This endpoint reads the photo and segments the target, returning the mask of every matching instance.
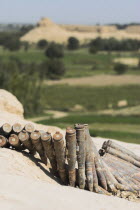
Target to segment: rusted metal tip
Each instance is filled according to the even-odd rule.
[[[35,128],[33,124],[29,123],[25,125],[25,130],[30,133],[34,132],[35,130]]]
[[[24,129],[23,131],[19,133],[18,138],[19,136],[20,141],[23,141],[21,142],[28,140],[29,139],[29,135]]]
[[[9,138],[9,143],[12,145],[17,145],[19,141],[18,136],[14,134],[11,134]]]
[[[3,124],[2,128],[3,126],[3,131],[7,132],[5,133],[10,133],[12,130],[12,126],[10,124],[6,123],[4,124]]]
[[[105,154],[105,150],[104,149],[100,149],[99,152],[100,156],[103,156]]]
[[[63,137],[63,135],[58,131],[53,135],[53,139],[57,141],[61,140]]]
[[[45,133],[41,133],[41,140],[46,141],[50,140],[51,138],[51,133],[47,132],[43,132]]]
[[[106,147],[104,150],[106,150],[104,151],[108,153],[110,151],[110,147]]]
[[[75,125],[75,129],[84,129],[84,124],[75,124],[74,127]]]
[[[36,140],[38,140],[40,137],[40,133],[37,131],[35,131],[31,133],[31,139]]]
[[[0,147],[2,147],[6,145],[7,144],[7,140],[4,136],[0,135]]]
[[[111,145],[112,143],[111,139],[110,141],[109,139],[107,142],[107,147]]]
[[[13,126],[13,131],[17,133],[21,132],[22,131],[22,127],[21,124],[17,123],[16,122]]]
[[[107,141],[105,141],[102,146],[102,149],[106,149],[108,145]]]
[[[66,129],[66,133],[69,134],[73,134],[77,131],[71,127],[67,127]]]

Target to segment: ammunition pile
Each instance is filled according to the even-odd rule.
[[[51,168],[51,170],[54,176],[59,176],[63,184],[72,186],[73,187],[77,187],[98,193],[108,195],[115,195],[119,197],[126,198],[130,200],[137,200],[140,196],[140,158],[132,152],[125,148],[124,148],[113,141],[108,141],[103,143],[102,149],[98,152],[94,143],[90,135],[88,125],[86,124],[75,124],[74,128],[68,127],[67,126],[65,138],[63,136],[60,132],[56,132],[53,136],[48,132],[35,130],[34,126],[31,124],[27,124],[23,128],[18,122],[12,126],[7,123],[0,127],[0,147],[4,147],[14,149],[19,151],[28,150],[30,155],[34,155],[38,153],[42,162],[47,165],[49,161]]]

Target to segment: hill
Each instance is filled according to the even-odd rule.
[[[122,30],[117,29],[117,27],[115,26],[110,25],[106,26],[94,26],[74,25],[60,25],[53,23],[50,19],[46,18],[42,18],[34,29],[30,30],[28,33],[21,37],[21,41],[26,41],[30,43],[35,43],[42,39],[45,39],[49,41],[54,41],[60,43],[66,43],[69,37],[73,36],[79,39],[82,43],[86,42],[91,39],[98,38],[96,37],[108,38],[113,37],[119,40],[127,38],[134,39],[140,39],[140,29],[139,31],[140,26],[139,25],[135,26],[129,26]]]

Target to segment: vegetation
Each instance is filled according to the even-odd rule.
[[[18,61],[14,60],[7,62],[0,62],[0,87],[9,91],[16,95],[17,97],[21,102],[24,106],[26,116],[27,115],[33,115],[34,113],[39,114],[43,112],[44,108],[43,95],[44,97],[44,89],[42,85],[42,83],[39,79],[38,75],[34,70],[34,66],[32,65],[24,65],[20,62],[16,62]]]
[[[62,76],[65,77],[81,77],[94,75],[101,74],[115,74],[114,69],[114,59],[119,58],[135,58],[139,59],[139,52],[114,52],[110,53],[104,52],[99,52],[95,54],[90,54],[88,50],[88,48],[80,48],[77,50],[72,51],[70,50],[64,50],[64,57],[61,58],[66,70],[65,75]],[[0,59],[3,60],[8,60],[13,56],[17,58],[23,63],[34,63],[38,64],[47,61],[48,57],[45,56],[44,50],[36,49],[36,47],[32,46],[27,46],[27,50],[26,51],[24,45],[23,48],[18,51],[18,52],[14,51],[2,50],[4,49],[0,48]],[[130,65],[127,70],[126,74],[140,74],[139,68],[134,68],[134,67]]]
[[[57,59],[50,59],[47,64],[48,65],[48,69],[47,74],[48,78],[53,80],[58,79],[60,79],[65,73],[65,68],[62,61],[61,61]]]
[[[17,33],[11,33],[13,34],[9,33],[3,32],[1,33],[0,34],[0,45],[1,45],[5,48],[11,51],[19,50],[20,48],[19,34]]]
[[[60,122],[60,118],[56,119],[50,119],[49,121],[51,124],[55,124],[55,125],[59,123],[69,123],[71,125],[75,123],[73,122],[78,122],[83,123],[83,124],[87,122],[89,124],[99,123],[102,124],[117,124],[117,125],[121,124],[121,125],[123,124],[124,126],[129,124],[132,125],[138,125],[140,124],[140,120],[139,116],[120,116],[102,115],[98,115],[90,113],[88,115],[87,113],[79,114],[72,113],[65,117],[61,118],[61,120]],[[48,120],[46,121],[43,120],[42,122],[47,123],[48,121]],[[139,132],[140,134],[140,131]]]
[[[95,46],[93,45],[91,45],[89,49],[89,52],[93,54],[96,54],[97,52],[97,50]]]
[[[14,30],[12,30],[11,26],[8,31],[4,31],[0,32],[0,45],[7,49],[11,51],[14,51],[19,50],[22,45],[22,43],[20,41],[20,37],[27,33],[30,30],[35,26],[31,25],[24,25],[20,27],[15,30],[13,27]],[[27,42],[26,44],[26,49],[27,47]]]
[[[48,42],[45,40],[43,39],[39,41],[38,40],[37,47],[41,49],[45,49],[48,45]]]
[[[53,119],[38,121],[38,123],[51,125],[58,126],[64,129],[67,126],[72,126],[77,122],[84,123],[88,123],[90,128],[90,132],[91,136],[95,136],[93,137],[100,136],[106,138],[119,139],[117,140],[128,142],[135,143],[139,144],[140,142],[139,138],[140,132],[138,126],[140,122],[139,117],[127,116],[129,117],[119,116],[115,116],[117,117],[111,116],[101,115],[94,115],[90,113],[91,114],[79,114],[81,115],[74,114],[70,114],[66,117],[61,118],[57,119]],[[114,127],[112,129],[112,125],[113,123]],[[121,126],[122,130],[120,128]]]
[[[115,71],[118,75],[123,74],[127,71],[128,68],[127,65],[121,63],[117,63],[114,65],[114,69]]]
[[[139,65],[135,66],[128,65],[126,70],[126,66],[123,64],[114,63],[116,58],[135,58],[139,59],[140,57],[138,50],[139,46],[139,41],[117,41],[113,39],[102,39],[98,38],[85,47],[80,47],[76,44],[71,45],[71,49],[65,48],[61,45],[54,43],[47,43],[42,40],[37,45],[30,45],[25,42],[20,43],[19,38],[21,33],[24,33],[26,29],[21,30],[23,31],[10,33],[4,32],[0,33],[0,88],[6,89],[15,94],[24,106],[26,116],[40,115],[44,114],[44,110],[52,109],[53,110],[67,111],[68,116],[64,118],[54,119],[50,119],[41,123],[59,126],[63,128],[76,122],[89,123],[92,136],[99,136],[118,139],[123,141],[139,143],[139,134],[140,136],[139,125],[140,122],[139,117],[133,116],[129,116],[129,117],[100,115],[101,110],[107,110],[112,109],[117,110],[122,109],[118,106],[118,102],[122,100],[127,101],[126,107],[138,106],[140,103],[139,91],[140,93],[140,86],[136,85],[105,87],[79,86],[58,85],[48,86],[44,80],[49,79],[59,79],[63,77],[81,77],[99,74],[115,74],[115,70],[119,74],[123,73],[130,74],[140,74]],[[79,112],[75,107],[80,107]],[[75,40],[73,43],[79,43]],[[98,115],[94,113],[98,111]],[[119,51],[123,49],[125,51]]]
[[[45,53],[47,57],[52,58],[50,59],[55,58],[62,58],[64,55],[64,50],[62,45],[54,43],[55,42],[53,42],[49,44],[48,48],[47,48]]]
[[[93,40],[89,43],[90,48],[94,47],[93,46],[97,49],[95,50],[101,51],[103,50],[108,51],[132,51],[139,50],[140,48],[140,40],[134,40],[130,39],[118,40],[114,38],[103,39],[99,37],[100,38],[97,38]]]
[[[140,23],[137,23],[133,22],[135,23],[122,24],[117,24],[119,23],[114,24],[110,24],[110,25],[114,25],[118,28],[116,29],[122,30],[120,29],[125,29],[129,26],[133,26],[134,24],[134,26],[138,25],[139,27]]]
[[[78,39],[74,37],[70,37],[68,40],[68,45],[67,46],[69,50],[73,50],[78,49],[80,44]]]
[[[140,96],[139,98],[140,87],[139,85],[117,86],[98,87],[78,86],[58,85],[55,85],[51,86],[47,86],[47,104],[50,109],[64,111],[68,111],[77,104],[82,106],[85,110],[90,111],[94,111],[108,109],[110,106],[115,109],[118,109],[118,101],[123,100],[125,99],[128,103],[128,107],[139,105],[140,103]]]

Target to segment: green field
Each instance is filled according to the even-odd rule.
[[[123,108],[118,107],[118,102],[122,100],[128,101],[126,108],[137,107],[140,105],[140,85],[110,86],[99,87],[85,86],[80,86],[72,85],[74,86],[64,85],[44,85],[44,97],[43,99],[46,106],[46,110],[50,109],[51,110],[66,111],[68,114],[68,116],[64,118],[54,119],[51,115],[49,120],[39,121],[40,123],[58,126],[64,128],[68,125],[72,125],[78,122],[83,123],[89,123],[92,136],[100,136],[108,138],[112,138],[117,139],[123,141],[131,142],[140,143],[140,133],[139,128],[140,120],[139,116],[133,116],[133,111],[131,115],[126,117],[122,116],[112,116],[102,115],[95,113],[105,110],[121,110],[121,113],[123,113]],[[83,48],[73,51],[65,50],[65,55],[63,59],[66,69],[66,73],[64,77],[67,78],[83,77],[87,76],[105,74],[111,74],[115,75],[113,68],[113,60],[116,58],[139,58],[140,56],[139,52],[113,52],[109,53],[105,52],[99,52],[96,54],[90,54],[87,48]],[[0,49],[0,60],[4,60],[7,61],[8,59],[17,58],[25,63],[41,63],[47,59],[43,51],[33,48],[32,48],[27,51],[22,50],[15,52],[11,52],[7,50]],[[126,74],[140,74],[140,70],[130,66]],[[81,106],[81,110],[74,110],[76,105]],[[34,115],[36,116],[36,112]]]
[[[90,87],[80,86],[58,85],[54,85],[52,86],[46,86],[46,103],[48,108],[50,109],[64,111],[70,111],[75,105],[76,104],[81,105],[85,111],[90,111],[95,112],[93,111],[108,109],[110,105],[113,109],[118,109],[117,105],[118,101],[123,100],[127,100],[128,104],[129,107],[139,105],[140,103],[140,85],[117,86],[107,87]]]
[[[47,120],[38,121],[38,123],[44,124],[47,125],[51,125],[58,126],[64,129],[68,126],[72,126],[76,123],[88,123],[90,128],[90,132],[92,136],[100,136],[106,138],[119,139],[117,140],[134,143],[140,144],[140,128],[139,130],[140,119],[139,117],[127,116],[129,117],[119,116],[114,117],[112,116],[103,116],[94,115],[91,113],[89,114],[70,114],[66,117],[55,119],[51,118]]]
[[[140,85],[119,86],[115,87],[116,86],[110,87],[91,87],[58,85],[46,86],[46,100],[47,108],[53,110],[68,111],[68,116],[62,118],[56,119],[51,118],[47,120],[39,121],[39,123],[57,126],[64,128],[67,126],[72,125],[76,123],[88,123],[90,126],[90,131],[92,136],[101,136],[101,137],[117,139],[123,141],[136,143],[140,143],[140,131],[139,127],[140,123],[140,109],[138,114],[134,116],[132,111],[130,116],[122,116],[102,115],[95,113],[98,111],[105,110],[103,109],[109,110],[109,105],[112,104],[112,108],[115,112],[115,110],[121,110],[121,113],[123,113],[123,109],[125,110],[126,108],[118,108],[117,104],[119,100],[127,100],[128,104],[127,107],[128,110],[134,107],[137,107],[140,103]],[[77,112],[71,112],[71,108],[75,106],[75,104],[81,105],[83,107],[83,111]]]
[[[100,74],[115,74],[113,67],[114,66],[113,61],[116,58],[124,57],[125,58],[139,58],[140,54],[137,52],[113,52],[109,53],[103,52],[99,52],[96,54],[91,54],[88,52],[88,48],[83,48],[73,51],[71,51],[65,50],[64,58],[62,58],[63,61],[65,65],[66,70],[66,74],[64,76],[65,78],[80,77],[95,75]],[[44,53],[44,51],[33,48],[32,48],[27,51],[21,50],[13,52],[7,51],[9,50],[4,50],[0,47],[0,59],[6,60],[13,57],[17,58],[23,62],[26,63],[31,63],[35,62],[36,63],[40,63],[46,60],[47,59]],[[140,74],[140,71],[135,69],[134,68],[130,66],[127,72],[129,74]]]

